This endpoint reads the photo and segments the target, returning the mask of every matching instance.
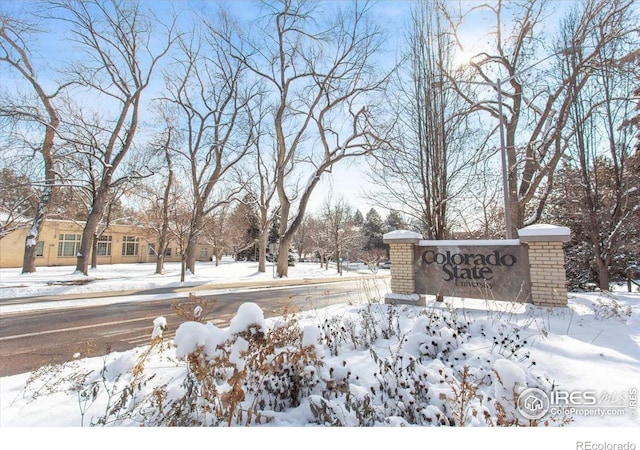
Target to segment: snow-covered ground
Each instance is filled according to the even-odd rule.
[[[364,303],[353,302],[297,314],[295,325],[300,331],[299,342],[290,337],[279,349],[302,374],[297,401],[291,399],[292,386],[277,375],[268,386],[246,378],[241,406],[248,411],[260,403],[260,417],[232,414],[234,425],[259,422],[248,432],[228,431],[202,435],[204,439],[258,439],[254,444],[269,448],[326,447],[327,436],[333,441],[355,438],[375,448],[398,447],[398,436],[410,436],[406,444],[428,446],[434,437],[455,448],[570,448],[617,449],[611,444],[639,443],[636,436],[639,424],[637,398],[640,387],[640,293],[626,293],[622,287],[614,292],[570,294],[569,307],[550,309],[512,303],[465,299],[448,299],[443,303],[429,301],[426,308],[387,306],[373,298]],[[78,427],[105,423],[122,430],[141,425],[167,424],[158,413],[158,397],[162,397],[165,412],[185,398],[187,374],[194,374],[184,357],[200,348],[201,361],[216,362],[219,366],[218,393],[231,392],[234,380],[224,375],[257,364],[255,335],[276,341],[286,319],[263,319],[259,305],[245,303],[228,329],[187,321],[180,326],[174,342],[164,342],[98,358],[83,359],[45,371],[0,378],[0,426],[25,440],[36,438],[19,427],[76,427],[80,436],[88,436]],[[42,268],[32,275],[20,275],[18,269],[0,269],[0,313],[3,300],[29,295],[81,293],[254,280],[273,280],[273,273],[258,274],[256,263],[226,263],[219,267],[200,265],[184,284],[179,283],[179,266],[168,266],[167,276],[155,276],[151,265],[101,267],[90,273],[91,282],[83,285],[62,285],[54,283],[84,279],[69,267]],[[452,434],[425,430],[425,426],[443,423],[480,427],[509,424],[531,425],[518,408],[518,396],[527,388],[538,388],[548,396],[547,414],[533,423],[547,429],[533,439],[530,434],[516,434],[502,428],[470,435],[459,428]],[[220,419],[208,409],[216,403],[195,395],[193,417],[183,417],[184,423],[217,424]],[[290,269],[290,279],[335,276],[335,270],[320,270],[316,264],[300,264]],[[374,425],[351,430],[349,436],[310,425]],[[100,441],[90,437],[82,447],[104,448],[125,445],[122,441]],[[130,385],[138,389],[126,398],[126,407],[107,414]],[[177,433],[176,444],[192,438],[192,428]],[[153,435],[165,445],[166,430]],[[275,363],[271,360],[259,370],[267,373]],[[410,433],[400,426],[419,424]],[[191,387],[204,388],[191,377]],[[471,439],[459,447],[459,438]]]
[[[74,266],[43,267],[30,274],[21,274],[20,268],[0,269],[0,299],[44,295],[59,295],[113,291],[196,286],[234,282],[248,283],[273,281],[275,273],[273,263],[267,263],[266,272],[258,272],[258,262],[236,262],[226,256],[217,267],[214,262],[197,262],[195,274],[186,273],[185,282],[180,282],[180,263],[174,262],[166,263],[163,275],[155,274],[155,264],[149,263],[106,265],[100,265],[94,269],[90,269],[88,277],[76,271]],[[336,270],[330,266],[329,270],[321,269],[318,263],[299,263],[289,268],[288,280],[337,276]],[[343,277],[356,276],[372,273],[365,265],[351,264],[350,269],[343,271]],[[388,275],[390,270],[380,269],[378,273]]]
[[[167,263],[162,275],[155,274],[155,264],[147,263],[111,265],[103,265],[89,271],[89,277],[75,270],[75,266],[43,267],[30,274],[21,274],[21,269],[0,269],[0,314],[23,311],[112,304],[124,301],[123,293],[127,296],[126,301],[151,301],[159,298],[184,297],[188,291],[196,291],[202,295],[220,293],[266,285],[278,286],[305,281],[328,281],[352,278],[358,279],[375,275],[366,265],[357,263],[345,264],[342,275],[338,275],[335,267],[321,268],[318,263],[303,262],[289,268],[288,277],[281,279],[275,278],[275,267],[269,262],[264,273],[258,272],[258,262],[235,262],[232,258],[224,257],[218,267],[212,262],[197,262],[195,274],[186,273],[185,282],[180,282],[180,263]],[[48,295],[64,296],[53,302],[40,301],[26,304],[17,303],[14,299]],[[376,274],[383,278],[391,273],[388,269],[377,269]],[[2,299],[13,300],[8,304]]]

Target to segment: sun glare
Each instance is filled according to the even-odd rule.
[[[468,49],[462,49],[458,48],[454,56],[453,60],[453,64],[455,68],[463,68],[469,64],[474,56],[478,53],[471,51]]]

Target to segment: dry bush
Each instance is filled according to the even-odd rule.
[[[205,323],[208,316],[211,312],[213,306],[217,303],[217,298],[210,302],[209,300],[197,297],[194,293],[189,293],[188,300],[179,301],[173,304],[173,308],[178,316],[183,318],[187,321],[193,321],[201,323]]]
[[[264,329],[256,324],[248,326],[246,330],[232,335],[227,341],[217,347],[215,354],[207,354],[203,347],[198,348],[186,357],[188,370],[183,385],[183,395],[169,400],[165,392],[154,391],[155,406],[159,407],[150,422],[157,425],[187,426],[194,425],[251,425],[269,422],[271,413],[282,411],[299,406],[301,399],[310,393],[318,383],[317,374],[308,372],[308,368],[319,364],[314,346],[302,347],[302,334],[295,315],[289,315],[270,329]]]
[[[82,416],[100,397],[105,413],[93,421],[93,425],[138,424],[149,426],[241,426],[266,424],[306,404],[315,424],[335,426],[417,425],[424,426],[536,426],[568,421],[550,418],[542,422],[518,420],[510,400],[494,398],[493,389],[501,385],[500,374],[493,370],[496,361],[505,358],[519,365],[528,358],[527,347],[531,344],[519,327],[493,320],[476,321],[460,311],[432,309],[423,311],[405,306],[368,303],[339,316],[333,316],[318,324],[302,328],[297,313],[286,312],[280,319],[269,322],[243,323],[243,329],[235,333],[213,327],[214,344],[191,347],[184,358],[167,360],[171,369],[170,379],[154,380],[160,371],[146,366],[152,355],[155,360],[172,344],[161,335],[157,336],[126,373],[115,378],[105,370],[97,374],[78,375],[73,390],[77,391]],[[175,306],[182,316],[202,324],[206,303],[191,295],[188,300]],[[372,374],[360,374],[353,371],[349,359],[340,357],[341,353],[355,351],[371,358]],[[472,338],[483,338],[487,345],[480,351],[468,346]],[[209,332],[210,325],[194,325],[185,336],[196,336],[197,330]],[[36,396],[41,389],[31,382]],[[526,382],[536,385],[535,380],[529,375]],[[48,388],[63,389],[52,382]]]

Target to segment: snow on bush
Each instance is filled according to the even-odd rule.
[[[106,355],[100,367],[89,370],[78,365],[72,375],[51,368],[35,373],[25,390],[34,396],[61,395],[77,397],[81,424],[131,426],[236,426],[240,425],[329,426],[465,426],[562,425],[571,419],[547,417],[545,422],[527,421],[516,409],[518,394],[530,386],[550,391],[552,382],[538,369],[529,352],[534,342],[546,338],[545,312],[527,304],[479,314],[443,306],[422,307],[379,304],[347,305],[268,319],[256,303],[243,303],[227,328],[219,328],[195,312],[193,301],[182,305],[184,321],[178,325],[173,340],[165,338],[166,320],[155,319],[152,343],[133,352]]]
[[[515,406],[517,404],[518,394],[527,387],[526,375],[523,369],[518,365],[506,359],[500,359],[494,362],[493,370],[496,380],[493,384],[494,388],[494,396],[500,403],[504,409],[505,414],[509,420],[516,420],[518,416]]]
[[[158,337],[161,337],[163,332],[167,329],[167,321],[165,317],[158,317],[153,321],[154,327],[152,333],[152,339],[154,339]]]
[[[176,357],[183,358],[196,351],[199,347],[203,348],[206,354],[212,356],[216,354],[218,346],[226,341],[230,335],[228,331],[222,330],[210,323],[204,324],[197,322],[185,322],[179,326],[174,339],[174,344],[176,347]]]
[[[59,385],[59,390],[78,394],[83,423],[95,425],[195,426],[284,425],[398,426],[402,425],[451,426],[539,425],[520,416],[515,408],[518,393],[528,387],[550,388],[544,378],[535,374],[527,349],[540,332],[538,324],[527,326],[511,324],[506,316],[497,320],[472,318],[458,311],[378,304],[346,306],[332,313],[324,309],[325,319],[320,321],[318,311],[297,314],[266,320],[260,307],[253,302],[241,306],[227,329],[189,319],[178,326],[173,342],[166,342],[159,333],[148,348],[138,352],[138,358],[120,356],[108,363],[106,357],[102,370],[78,374]],[[166,327],[166,322],[154,321],[154,327]]]
[[[238,309],[237,314],[231,319],[229,330],[232,333],[240,333],[245,331],[254,332],[259,332],[266,328],[266,323],[262,309],[256,303],[243,303]]]

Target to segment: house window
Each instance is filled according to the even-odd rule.
[[[154,243],[149,243],[148,246],[148,255],[151,256],[155,255],[156,254],[155,245]]]
[[[138,256],[138,238],[131,236],[123,236],[122,253],[123,256]]]
[[[208,251],[207,247],[201,247],[200,256],[201,257],[207,257],[208,255]]]
[[[36,255],[37,257],[41,257],[44,256],[44,241],[38,241],[36,245]]]
[[[60,234],[59,237],[58,253],[58,257],[75,257],[78,255],[81,241],[81,234]]]
[[[165,251],[165,256],[166,256],[170,257],[172,254],[172,249],[168,247],[167,247]]]
[[[100,236],[97,243],[97,256],[111,256],[112,236]]]

